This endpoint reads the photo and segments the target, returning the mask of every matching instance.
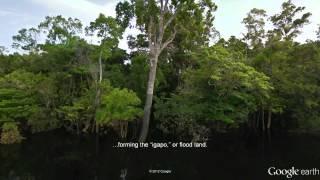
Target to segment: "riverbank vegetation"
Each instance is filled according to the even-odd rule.
[[[151,126],[149,133],[159,129],[166,136],[181,139],[204,140],[214,131],[220,132],[242,127],[263,132],[273,128],[301,130],[316,130],[320,128],[320,29],[315,31],[319,38],[302,43],[294,41],[303,30],[304,25],[308,24],[311,14],[303,7],[297,7],[290,0],[284,2],[279,13],[268,17],[263,9],[252,9],[243,20],[243,24],[246,28],[243,37],[220,38],[214,26],[214,13],[218,8],[213,2],[205,0],[195,2],[186,0],[172,1],[137,1],[121,2],[116,7],[117,17],[107,17],[101,14],[85,28],[79,19],[59,16],[46,17],[37,27],[21,29],[13,38],[13,46],[18,52],[8,54],[3,47],[0,52],[0,111],[1,143],[5,144],[19,142],[25,138],[24,134],[41,132],[61,128],[76,134],[88,134],[107,135],[111,131],[117,133],[120,138],[133,138],[143,141],[147,138],[150,120]],[[141,33],[127,37],[129,50],[120,49],[118,45],[125,31],[135,26]],[[265,27],[268,22],[272,24],[272,28]]]

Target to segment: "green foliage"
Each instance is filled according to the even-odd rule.
[[[10,144],[19,143],[24,139],[21,135],[18,129],[18,127],[16,123],[11,122],[7,122],[2,125],[1,130],[2,130],[1,135],[0,143],[3,144]]]
[[[148,78],[148,69],[149,67],[147,62],[148,60],[146,55],[142,54],[138,54],[133,57],[132,58],[130,67],[129,72],[128,78],[127,85],[126,87],[133,90],[133,91],[137,93],[138,97],[142,100],[146,99],[145,98],[146,87]]]
[[[241,59],[231,59],[234,57],[226,49],[220,46],[215,46],[200,52],[196,56],[199,60],[199,67],[194,69],[187,70],[184,75],[184,82],[177,94],[173,95],[165,101],[161,100],[156,104],[156,117],[160,120],[165,122],[169,120],[178,121],[189,121],[189,120],[202,122],[213,121],[220,121],[226,124],[235,125],[247,121],[249,113],[253,112],[257,110],[258,105],[265,103],[269,98],[269,94],[272,89],[269,78],[262,73],[258,72],[253,68],[241,62]]]
[[[35,104],[34,92],[34,88],[37,83],[37,78],[34,74],[23,71],[15,71],[11,73],[0,79],[0,116],[16,119],[25,118],[29,116],[34,112],[37,107]]]
[[[309,23],[309,18],[311,15],[311,13],[306,13],[302,14],[302,16],[298,18],[296,16],[300,13],[305,10],[305,7],[298,7],[293,4],[291,0],[288,0],[282,4],[282,12],[271,17],[271,21],[275,27],[275,29],[271,33],[276,33],[276,35],[286,40],[291,40],[301,33],[301,32],[300,28],[304,25]]]
[[[134,15],[134,7],[127,1],[123,1],[125,2],[119,2],[116,7],[116,11],[117,15],[116,19],[118,23],[119,24],[120,24],[123,29],[125,29],[130,25],[130,21],[131,19]]]
[[[37,49],[37,40],[40,32],[38,29],[34,28],[29,28],[28,30],[26,29],[22,29],[18,31],[18,35],[13,36],[12,38],[14,42],[12,46],[17,49],[20,48],[23,50],[27,50],[33,52]]]
[[[253,8],[248,14],[247,17],[243,19],[242,23],[244,23],[247,30],[247,32],[244,36],[244,39],[250,41],[250,44],[253,49],[256,49],[262,46],[263,44],[263,39],[265,36],[265,32],[264,28],[265,24],[266,11],[262,9]]]
[[[293,41],[301,32],[303,26],[309,22],[310,13],[303,13],[306,8],[295,6],[290,0],[283,3],[281,12],[270,17],[274,29],[266,33],[264,27],[266,23],[266,12],[262,9],[253,8],[243,20],[246,30],[243,40],[232,36],[227,40],[220,39],[210,47],[209,42],[211,38],[217,37],[217,32],[213,26],[214,16],[217,7],[212,1],[206,0],[195,1],[185,0],[176,0],[168,1],[169,5],[167,9],[163,9],[165,1],[154,1],[135,0],[119,2],[116,8],[117,18],[107,17],[101,13],[85,30],[90,39],[99,39],[99,45],[90,43],[79,34],[83,29],[81,22],[77,19],[58,16],[48,17],[36,28],[22,29],[13,37],[14,47],[30,52],[26,54],[8,54],[0,47],[0,125],[2,129],[1,142],[21,142],[20,129],[33,132],[39,132],[62,127],[72,131],[87,133],[91,131],[97,133],[106,126],[121,126],[124,133],[129,121],[141,118],[142,112],[140,99],[145,100],[151,54],[159,58],[155,83],[154,122],[162,131],[180,138],[205,139],[212,129],[223,130],[259,120],[257,116],[263,114],[272,114],[272,123],[280,120],[289,128],[316,129],[320,127],[320,81],[319,77],[320,67],[320,50],[319,41],[310,41],[300,44]],[[130,54],[117,47],[125,29],[132,26],[129,22],[134,19],[141,33],[135,37],[128,37]],[[46,41],[42,45],[38,37],[45,37]]]
[[[247,44],[241,40],[236,38],[235,36],[231,36],[228,40],[229,41],[225,41],[223,38],[218,41],[216,45],[218,45],[222,46],[227,49],[228,49],[230,54],[232,54],[233,58],[238,59],[243,59],[247,58],[248,54],[248,48],[249,48]]]
[[[53,91],[54,87],[50,83],[51,79],[47,78],[40,74],[35,74],[22,70],[17,70],[7,75],[0,79],[1,84],[0,87],[0,116],[9,118],[15,121],[15,122],[26,121],[31,128],[33,132],[51,129],[58,126],[55,118],[54,117],[55,115],[50,109],[51,102],[55,92]]]
[[[40,23],[38,27],[41,31],[47,35],[47,43],[53,44],[57,44],[61,43],[64,44],[73,36],[82,31],[82,24],[79,19],[74,18],[74,19],[69,17],[68,19],[65,18],[60,15],[57,16],[52,16],[54,17],[47,16],[44,21]]]
[[[145,34],[152,33],[156,35],[155,31],[157,31],[155,27],[158,27],[162,16],[160,16],[161,12],[161,8],[168,4],[168,8],[165,12],[163,18],[164,22],[172,22],[172,25],[164,30],[165,37],[168,38],[176,28],[177,32],[176,37],[182,36],[181,41],[182,45],[186,47],[193,46],[196,41],[198,45],[201,44],[208,44],[210,38],[214,37],[216,32],[213,26],[214,17],[213,14],[217,9],[216,4],[211,1],[204,0],[198,1],[187,1],[183,0],[167,1],[157,1],[153,0],[149,1],[138,0],[134,0],[132,3],[136,20],[137,25]],[[153,25],[153,27],[148,27]]]
[[[99,14],[99,16],[94,22],[90,22],[90,26],[85,29],[87,34],[89,35],[93,35],[95,32],[98,38],[99,36],[102,40],[101,39],[101,44],[103,44],[103,40],[104,41],[108,39],[113,41],[117,41],[121,38],[122,38],[123,29],[118,23],[116,19],[110,16],[106,17],[105,15],[101,14]]]
[[[304,45],[294,45],[289,42],[274,42],[271,46],[266,48],[253,59],[253,64],[258,70],[263,72],[269,76],[274,87],[271,97],[272,100],[268,104],[274,108],[274,110],[278,109],[286,118],[295,127],[306,128],[319,128],[319,115],[319,79],[317,73],[319,70],[319,46],[315,43],[312,42]]]
[[[99,109],[97,110],[96,115],[96,120],[98,124],[107,124],[114,120],[117,120],[130,121],[142,115],[142,110],[137,106],[139,106],[141,102],[134,92],[126,89],[122,89],[114,88],[110,93],[104,94],[102,96],[101,105]]]
[[[94,93],[91,91],[86,91],[84,94],[76,99],[74,99],[71,105],[64,105],[60,107],[59,106],[58,112],[63,118],[71,124],[71,126],[75,125],[78,132],[78,134],[80,130],[87,132],[87,130],[90,125],[92,117],[94,113],[93,101],[94,99]]]
[[[0,56],[2,56],[6,50],[7,49],[3,46],[0,46]]]

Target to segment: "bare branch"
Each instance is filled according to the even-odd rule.
[[[148,35],[149,47],[150,51],[152,47],[152,27],[154,23],[153,21],[153,17],[150,17],[149,23],[148,26]]]
[[[157,46],[157,42],[158,38],[156,25],[155,25],[152,33],[154,34],[153,39],[153,41],[154,45],[152,46],[156,47]]]
[[[163,4],[163,0],[160,0],[160,11],[162,12],[164,8]]]
[[[177,12],[171,16],[165,24],[163,30],[164,28],[164,32],[167,28],[175,18],[177,16]]]
[[[175,37],[177,32],[176,27],[175,25],[174,30],[174,31],[170,36],[162,45],[159,53],[161,53],[163,50],[164,49],[173,41]]]
[[[176,9],[172,16],[170,16],[170,17],[166,23],[165,24],[163,30],[164,28],[164,32],[167,28],[177,16],[177,15],[179,12],[182,5],[180,4],[179,4]],[[169,9],[168,8],[167,6],[168,0],[166,0],[166,3],[165,8]]]
[[[163,10],[165,13],[168,9],[168,1],[170,0],[166,0],[164,5]]]
[[[157,44],[159,44],[159,48],[162,42],[164,31],[164,16],[165,12],[161,10],[159,19],[158,28],[158,35]]]

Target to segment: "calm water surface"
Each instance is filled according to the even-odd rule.
[[[153,150],[118,149],[111,147],[116,143],[101,137],[97,145],[95,137],[78,137],[62,132],[55,131],[53,132],[36,134],[31,136],[21,144],[17,145],[0,145],[0,179],[7,180],[115,180],[161,180],[230,180],[287,179],[283,177],[272,177],[267,174],[267,169],[271,166],[288,169],[292,167],[303,169],[314,168],[320,168],[320,136],[315,135],[281,134],[265,137],[246,136],[235,133],[231,134],[219,134],[213,135],[212,139],[208,142],[208,148],[199,150],[193,149],[171,149],[161,150],[157,149]],[[149,173],[149,170],[171,170],[170,174],[161,174]],[[292,177],[292,179],[314,179],[319,180],[320,176],[299,177]]]

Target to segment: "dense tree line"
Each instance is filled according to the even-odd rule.
[[[283,3],[281,12],[268,18],[264,9],[252,9],[242,21],[247,30],[241,38],[231,37],[225,41],[213,27],[214,16],[217,6],[209,0],[204,0],[197,2],[187,0],[171,1],[166,0],[154,1],[137,0],[129,2],[121,2],[116,6],[117,17],[107,17],[102,14],[85,28],[78,19],[59,16],[48,17],[35,28],[21,29],[13,38],[13,47],[24,53],[5,54],[5,48],[0,48],[0,109],[1,143],[9,143],[20,142],[25,134],[64,128],[69,131],[79,134],[93,133],[99,135],[115,132],[122,138],[127,138],[128,133],[142,141],[146,140],[150,119],[153,128],[160,130],[164,134],[175,138],[199,140],[206,139],[212,131],[226,131],[244,126],[262,132],[268,129],[275,128],[306,130],[317,130],[320,126],[320,40],[310,40],[305,43],[299,43],[294,40],[303,30],[303,26],[308,23],[311,13],[305,12],[305,8],[295,6],[290,0]],[[140,34],[128,37],[129,52],[123,49],[117,48],[125,30],[134,26],[140,30]],[[273,24],[273,29],[268,30],[264,27],[268,20]],[[209,44],[213,38],[219,39],[213,45]],[[98,43],[91,43],[89,39],[94,39]]]

